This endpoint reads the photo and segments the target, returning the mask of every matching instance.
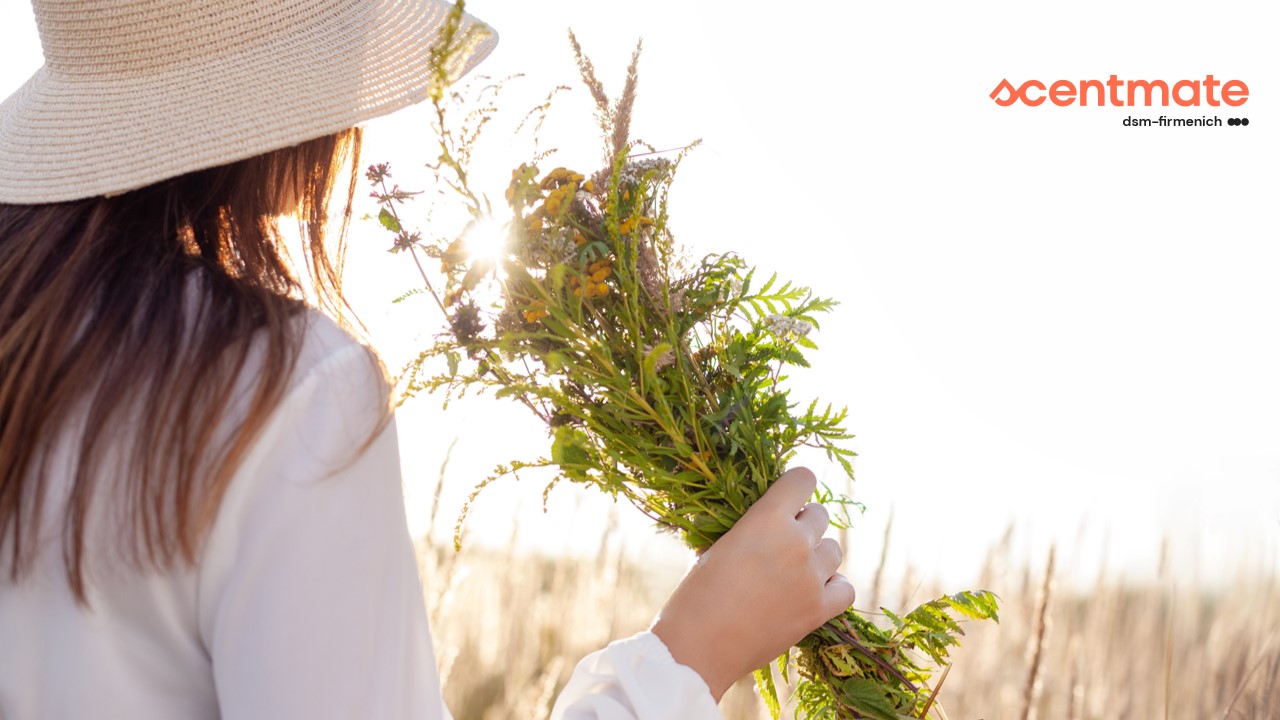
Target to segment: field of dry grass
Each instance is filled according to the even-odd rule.
[[[1280,719],[1280,596],[1275,577],[1239,581],[1229,588],[1212,593],[1168,582],[1135,588],[1102,579],[1087,591],[1066,592],[1047,582],[1044,566],[1035,571],[1009,564],[1007,544],[993,549],[984,574],[974,585],[994,590],[1003,600],[1001,625],[973,625],[939,696],[950,718],[979,720],[1195,719]],[[447,700],[457,720],[533,720],[547,717],[555,695],[582,655],[644,628],[678,578],[672,572],[658,577],[628,560],[608,541],[595,559],[559,561],[521,556],[514,552],[422,548],[420,553]],[[895,607],[932,596],[939,590],[913,580],[899,588],[875,588],[873,571],[851,574],[863,594],[858,607]],[[732,689],[721,705],[727,720],[744,720],[768,717],[747,681]]]

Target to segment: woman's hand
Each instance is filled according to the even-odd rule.
[[[706,682],[717,702],[732,683],[747,673],[768,663],[825,621],[842,612],[854,602],[855,592],[848,580],[837,572],[843,554],[837,541],[823,538],[829,516],[822,504],[806,503],[816,489],[816,477],[806,468],[796,468],[785,472],[730,530],[702,555],[669,599],[651,629],[666,644],[675,660],[697,671]]]

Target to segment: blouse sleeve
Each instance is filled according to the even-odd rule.
[[[695,671],[675,661],[663,642],[651,632],[642,632],[630,638],[616,642],[582,659],[555,704],[551,720],[717,720],[722,717],[707,685]]]
[[[374,435],[385,407],[385,387],[367,351],[352,342],[313,365],[288,394],[229,487],[200,561],[198,599],[200,634],[211,662],[221,718],[406,718],[440,720],[449,717],[441,697],[416,559],[407,529],[394,421]]]

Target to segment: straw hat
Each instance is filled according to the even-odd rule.
[[[242,159],[336,132],[428,98],[432,50],[442,43],[452,4],[443,0],[33,0],[46,64],[0,107],[0,203],[36,204],[118,194],[185,173]],[[497,42],[494,31],[465,13],[452,40],[450,79],[461,76],[488,54]]]

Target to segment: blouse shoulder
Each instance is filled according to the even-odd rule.
[[[390,387],[383,367],[375,352],[327,316],[313,309],[307,309],[298,318],[299,330],[302,335],[302,343],[291,384],[294,388],[314,372],[331,372],[335,366],[355,366],[347,369],[355,369],[367,365],[367,371],[360,374],[373,376],[358,379],[376,380],[380,392],[389,393]]]

